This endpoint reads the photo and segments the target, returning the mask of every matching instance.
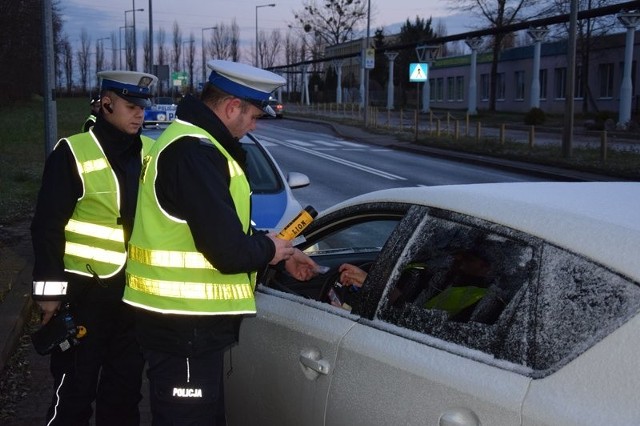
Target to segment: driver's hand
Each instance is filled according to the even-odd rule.
[[[360,288],[363,284],[368,274],[363,270],[356,266],[351,264],[346,263],[339,266],[340,277],[339,279],[340,283],[346,286],[350,286],[353,285]]]
[[[317,275],[320,266],[308,256],[298,249],[294,248],[293,255],[285,261],[285,269],[291,276],[300,281],[307,281]]]

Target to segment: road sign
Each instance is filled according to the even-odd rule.
[[[184,86],[188,85],[189,77],[189,76],[188,72],[172,72],[171,75],[171,80],[173,84],[173,86]]]
[[[427,81],[428,75],[428,63],[411,63],[409,70],[409,82],[423,82]]]
[[[374,69],[375,67],[375,49],[373,48],[367,48],[365,52],[365,69]]]

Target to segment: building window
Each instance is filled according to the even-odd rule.
[[[490,96],[490,75],[488,74],[481,74],[480,79],[480,97],[481,101],[488,101]]]
[[[614,68],[613,63],[605,63],[599,65],[599,85],[600,89],[599,96],[601,98],[613,98],[613,93],[614,81],[613,76]]]
[[[447,77],[447,100],[449,101],[453,101],[455,97],[455,77]]]
[[[456,98],[459,102],[464,100],[464,77],[462,76],[457,76],[456,79]]]
[[[523,71],[515,71],[515,100],[519,100],[520,101],[524,100],[525,94],[525,82],[524,80],[525,76],[525,72]]]
[[[583,99],[584,95],[583,84],[583,67],[581,66],[576,66],[574,94],[574,99]]]
[[[441,102],[444,101],[444,79],[445,78],[441,77],[437,79],[437,85],[436,83],[437,91],[437,96],[436,100]]]
[[[540,92],[539,96],[541,100],[547,98],[547,70],[545,69],[541,69],[539,73]]]
[[[429,87],[430,91],[429,95],[430,101],[435,101],[436,99],[436,83],[435,79],[431,78],[433,79],[429,79]]]
[[[554,97],[557,99],[564,99],[566,90],[565,91],[566,77],[566,67],[561,68],[555,68],[554,73]]]
[[[505,73],[498,73],[496,77],[497,77],[496,82],[496,100],[505,100],[506,94],[506,84]]]

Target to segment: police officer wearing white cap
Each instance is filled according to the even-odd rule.
[[[83,125],[82,130],[83,132],[87,132],[95,123],[101,107],[100,97],[98,96],[91,98],[90,103],[90,113]]]
[[[288,271],[299,280],[310,279],[317,265],[288,242],[277,238],[272,234],[253,232],[250,222],[250,188],[246,173],[246,154],[238,140],[256,127],[256,120],[269,110],[267,103],[270,93],[286,82],[280,76],[248,65],[220,60],[208,62],[211,73],[199,100],[189,95],[182,99],[176,111],[176,118],[157,140],[145,164],[129,255],[124,301],[137,307],[137,331],[147,361],[153,425],[224,425],[223,356],[225,348],[237,341],[240,321],[244,315],[256,313],[254,294],[255,272],[283,260]]]
[[[70,348],[65,345],[57,346],[49,355],[54,383],[54,392],[47,416],[47,425],[72,425],[89,424],[95,402],[95,425],[139,425],[138,405],[144,360],[135,337],[132,308],[121,301],[125,282],[126,246],[132,232],[142,160],[154,141],[140,134],[145,109],[151,95],[150,86],[158,80],[151,74],[126,71],[105,71],[97,74],[101,79],[100,103],[101,109],[90,131],[60,139],[47,159],[31,229],[35,258],[32,296],[43,312],[43,327],[57,323],[52,316],[69,312],[76,326],[83,326],[87,334],[79,333]]]

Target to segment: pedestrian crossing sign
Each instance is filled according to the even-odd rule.
[[[423,82],[427,81],[428,75],[428,63],[411,63],[409,71],[409,82]]]

